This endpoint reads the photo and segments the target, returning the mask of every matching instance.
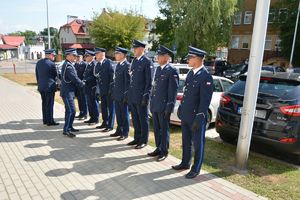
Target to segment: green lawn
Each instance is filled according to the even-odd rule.
[[[204,170],[223,178],[231,182],[254,192],[260,195],[268,198],[277,200],[282,199],[293,199],[297,200],[300,199],[300,171],[299,169],[283,163],[265,157],[258,154],[250,153],[248,163],[248,175],[241,175],[232,170],[235,160],[235,146],[210,140],[206,140],[205,153],[205,157],[203,167]],[[171,126],[170,147],[170,154],[180,159],[181,157],[181,128],[177,126]],[[23,85],[34,84],[35,80],[34,74],[29,75],[27,74],[4,74],[3,76]],[[151,129],[149,140],[149,145],[154,146],[153,130]],[[131,129],[131,135],[133,134]]]

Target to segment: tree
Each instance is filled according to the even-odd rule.
[[[36,37],[36,32],[30,30],[26,30],[25,32],[18,31],[16,32],[10,33],[7,35],[18,36],[25,36],[25,44],[28,45],[32,45],[34,40],[35,35]]]
[[[174,29],[174,38],[178,54],[182,56],[187,52],[187,46],[192,45],[203,49],[213,54],[218,46],[227,46],[228,44],[231,33],[232,21],[234,13],[241,0],[180,0],[158,0],[160,4],[164,5],[168,9],[170,10],[171,14],[172,25]],[[170,33],[171,37],[172,33]]]
[[[282,0],[280,1],[274,5],[275,21],[274,25],[273,26],[279,27],[280,31],[280,34],[279,34],[281,41],[280,45],[281,49],[282,55],[288,58],[289,60],[291,53],[292,45],[294,34],[297,14],[297,10],[299,2],[298,0]],[[294,52],[293,60],[292,62],[294,66],[298,65],[299,67],[300,63],[300,56],[296,56],[300,54],[300,27],[298,23],[297,37],[296,38]],[[286,12],[285,13],[283,8],[287,8]]]
[[[126,48],[130,48],[133,39],[144,39],[146,21],[144,17],[136,15],[131,12],[125,14],[115,11],[114,12],[110,11],[109,13],[103,13],[100,15],[94,17],[89,30],[91,36],[95,41],[96,46],[104,47],[109,50],[113,50],[117,46],[121,46]]]
[[[49,27],[50,31],[51,43],[51,48],[57,49],[61,49],[60,41],[59,38],[59,34],[58,29],[57,29],[53,27]],[[41,30],[39,34],[42,36],[44,36],[43,38],[44,42],[48,43],[48,28],[44,28],[42,32]],[[46,49],[48,48],[48,44],[47,43],[45,47]]]

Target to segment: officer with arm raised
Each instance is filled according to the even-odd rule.
[[[157,51],[158,57],[158,64],[161,65],[157,67],[155,71],[154,84],[152,90],[151,98],[150,103],[150,110],[152,113],[154,134],[156,147],[155,151],[147,154],[150,156],[158,156],[156,161],[161,161],[165,159],[168,155],[169,141],[169,126],[170,116],[173,110],[176,100],[177,92],[179,81],[178,73],[169,63],[170,57],[174,54],[171,50],[161,45]]]
[[[72,138],[76,136],[71,132],[77,132],[78,130],[74,128],[73,127],[73,122],[75,117],[76,111],[75,105],[74,102],[76,87],[80,87],[81,88],[83,87],[85,83],[79,79],[75,68],[73,64],[75,61],[77,53],[75,49],[68,49],[65,51],[66,59],[62,67],[62,81],[60,94],[62,98],[65,105],[65,123],[63,131],[63,135],[65,135]]]
[[[194,149],[194,163],[189,173],[186,174],[186,178],[190,179],[196,177],[200,172],[201,166],[203,161],[204,153],[205,135],[207,119],[208,108],[210,104],[213,92],[213,81],[212,77],[204,66],[203,63],[206,52],[200,49],[190,46],[188,54],[188,65],[193,68],[188,74],[185,82],[183,98],[180,106],[178,110],[178,115],[181,120],[182,134],[182,145],[183,147],[182,160],[180,164],[172,167],[173,169],[178,170],[189,169],[191,163],[192,155],[192,146]]]

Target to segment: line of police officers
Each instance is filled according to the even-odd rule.
[[[63,134],[69,137],[75,137],[74,132],[78,132],[73,126],[76,111],[74,101],[76,95],[79,106],[79,113],[76,117],[80,120],[87,119],[87,113],[91,117],[84,122],[91,125],[99,123],[99,98],[101,107],[102,125],[95,127],[105,132],[113,131],[114,123],[114,114],[116,114],[117,127],[115,132],[109,136],[118,137],[118,141],[124,140],[128,137],[129,127],[129,107],[130,109],[134,131],[134,140],[127,145],[134,145],[136,150],[143,148],[148,144],[149,129],[148,104],[152,115],[156,149],[147,155],[157,157],[157,161],[162,161],[167,158],[170,138],[169,127],[170,116],[173,111],[176,100],[179,79],[178,72],[168,63],[173,52],[162,44],[157,51],[159,67],[154,69],[152,61],[144,54],[146,44],[134,39],[133,44],[134,58],[131,64],[126,60],[128,50],[121,47],[116,47],[115,54],[117,65],[113,68],[112,60],[105,58],[105,48],[95,48],[95,51],[86,50],[84,55],[85,61],[82,60],[82,55],[78,55],[76,49],[67,49],[65,53],[66,57],[61,70],[61,89],[60,93],[65,105],[65,122],[63,130]],[[205,137],[205,130],[208,108],[212,97],[213,85],[212,77],[203,65],[203,60],[206,52],[194,47],[189,47],[188,58],[189,64],[192,68],[187,75],[182,102],[178,110],[178,115],[182,122],[182,142],[183,150],[181,163],[171,167],[176,170],[190,169],[192,157],[192,146],[194,149],[194,162],[189,173],[186,174],[186,178],[194,178],[199,174],[203,160]],[[53,105],[55,90],[55,79],[57,75],[54,63],[55,49],[45,50],[46,58],[37,62],[36,71],[38,86],[42,98],[43,112],[43,123],[49,125],[59,125],[53,119]]]

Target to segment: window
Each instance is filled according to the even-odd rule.
[[[252,22],[252,11],[245,11],[244,22],[244,24],[251,24]]]
[[[219,80],[218,79],[214,79],[213,82],[213,87],[214,85],[213,92],[223,92],[221,84]]]
[[[236,49],[240,48],[239,47],[239,36],[232,36],[231,44],[231,48]]]
[[[274,23],[276,19],[276,10],[272,9],[271,8],[269,12],[268,23]]]
[[[222,80],[221,79],[224,90],[224,92],[228,91],[231,86],[232,86],[232,83],[226,80]]]
[[[270,36],[266,36],[265,43],[265,50],[271,50],[272,48],[272,37]]]
[[[250,45],[250,36],[244,36],[241,38],[242,48],[243,49],[249,49]]]
[[[236,14],[235,12],[234,19],[234,25],[240,25],[241,24],[242,14],[241,12],[237,12]]]
[[[275,50],[276,52],[280,52],[281,50],[281,40],[278,36],[275,43]]]

